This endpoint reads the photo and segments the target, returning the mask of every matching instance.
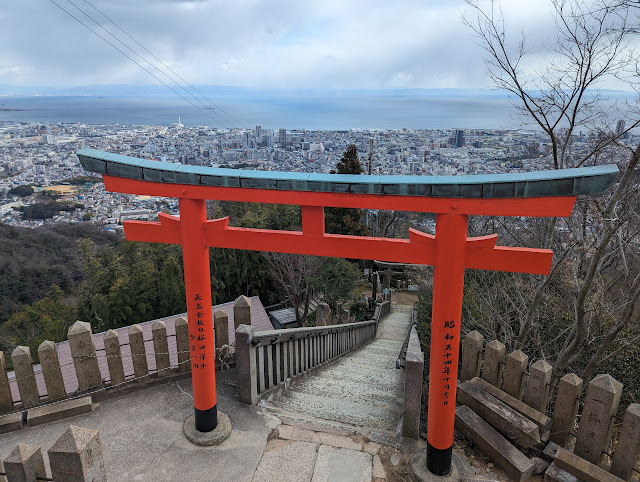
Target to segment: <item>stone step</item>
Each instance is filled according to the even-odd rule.
[[[324,396],[336,399],[343,399],[350,394],[357,393],[360,399],[370,401],[373,403],[402,404],[403,402],[404,391],[399,386],[391,387],[385,390],[381,390],[366,383],[352,382],[325,377],[313,376],[306,379],[300,382],[296,381],[291,385],[290,389],[296,392],[319,396]]]
[[[344,366],[341,367],[332,367],[316,375],[325,378],[331,378],[338,379],[349,382],[372,386],[379,390],[392,390],[399,386],[403,388],[404,372],[399,370],[395,373],[385,369],[377,369],[363,370],[361,366],[346,371]]]
[[[278,407],[272,406],[267,406],[263,408],[268,412],[277,416],[283,423],[313,431],[346,436],[350,435],[359,434],[365,435],[372,441],[395,447],[399,446],[401,439],[399,432],[382,429],[366,428],[336,421],[321,419],[308,414],[303,414],[290,412]]]
[[[272,405],[292,412],[312,415],[318,418],[340,422],[358,426],[395,431],[402,413],[400,407],[377,406],[359,401],[337,400],[285,390],[273,398]]]

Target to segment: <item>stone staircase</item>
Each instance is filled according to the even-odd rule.
[[[400,432],[403,411],[404,371],[395,368],[395,363],[410,325],[411,314],[394,311],[380,322],[376,338],[369,343],[315,370],[308,375],[295,379],[264,402],[265,407],[286,422],[310,427],[316,430],[350,434],[365,433],[373,440],[394,445]]]

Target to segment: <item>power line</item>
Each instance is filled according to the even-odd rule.
[[[173,88],[144,67],[130,56],[104,37],[89,26],[53,0],[48,0],[71,17],[77,21],[90,31],[110,45],[115,49],[134,63],[169,89],[184,100],[217,123],[219,122],[210,115],[174,89]]]
[[[185,92],[189,96],[193,97],[193,99],[199,102],[205,109],[209,109],[206,104],[196,97],[188,90],[165,72],[160,69],[121,40],[103,26],[92,17],[79,7],[71,0],[66,0],[80,12],[89,19],[101,29],[148,65],[153,68],[172,82]],[[212,112],[224,123],[228,122],[220,116],[217,112]],[[223,125],[228,128],[232,128],[234,126]]]
[[[137,44],[153,57],[172,73],[185,83],[202,97],[231,119],[246,129],[248,129],[244,124],[228,113],[221,107],[217,105],[206,96],[203,94],[194,86],[187,81],[155,55],[123,29],[109,17],[87,0],[82,0],[87,4],[105,18]]]

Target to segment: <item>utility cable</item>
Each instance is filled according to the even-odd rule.
[[[77,21],[90,31],[110,45],[119,52],[130,60],[173,92],[194,107],[211,119],[217,124],[220,123],[208,113],[203,110],[155,75],[150,71],[144,67],[130,56],[107,39],[101,35],[77,17],[60,5],[54,0],[48,0],[71,17]]]
[[[87,0],[82,0],[101,15],[148,53],[159,62],[167,69],[202,97],[232,120],[246,129],[249,129],[245,125],[212,101],[195,87],[187,81],[144,46],[116,23],[109,17]]]

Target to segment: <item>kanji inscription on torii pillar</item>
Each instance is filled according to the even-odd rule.
[[[217,427],[214,352],[208,248],[213,247],[292,253],[428,265],[434,265],[432,326],[430,359],[427,466],[436,476],[450,473],[455,413],[456,385],[460,346],[461,312],[465,269],[482,269],[548,275],[554,253],[546,249],[496,246],[497,235],[467,238],[468,215],[553,217],[570,215],[577,195],[592,195],[604,193],[616,179],[618,172],[616,165],[514,174],[457,176],[363,176],[255,171],[188,166],[128,157],[83,148],[77,154],[85,170],[103,174],[106,189],[115,192],[179,198],[180,218],[160,213],[158,222],[124,221],[125,235],[129,240],[182,244],[183,250],[191,356],[196,431],[209,432]],[[327,234],[324,225],[324,206],[436,213],[436,232],[433,236],[410,228],[408,240]],[[227,219],[206,220],[206,199],[300,205],[302,209],[302,231],[278,231],[230,227]]]

